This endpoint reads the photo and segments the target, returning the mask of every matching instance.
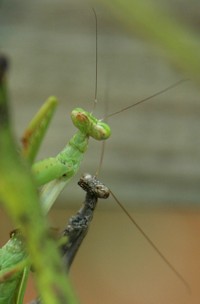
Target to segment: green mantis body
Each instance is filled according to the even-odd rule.
[[[87,112],[80,108],[77,108],[71,112],[71,117],[74,124],[79,130],[73,137],[62,151],[54,158],[49,158],[41,161],[33,165],[32,169],[37,185],[40,186],[47,183],[52,180],[60,178],[67,180],[69,180],[78,170],[84,154],[88,147],[88,141],[90,136],[98,140],[103,140],[107,139],[110,135],[110,129],[108,125],[102,122],[97,119],[91,114]]]
[[[51,157],[35,163],[33,163],[41,142],[44,136],[57,104],[57,99],[54,97],[50,97],[31,122],[26,131],[22,139],[23,148],[21,154],[28,162],[30,166],[36,186],[38,187],[42,186],[39,194],[44,213],[46,214],[58,196],[65,186],[77,172],[79,170],[80,164],[88,147],[89,136],[97,140],[104,140],[110,137],[110,129],[108,125],[97,119],[90,113],[80,108],[73,109],[71,116],[73,123],[78,129],[77,133],[72,137],[62,151],[55,157]],[[27,256],[21,236],[14,234],[8,242],[0,251],[0,304],[22,304],[27,274],[30,268],[30,265],[27,260]],[[0,99],[3,91],[3,87],[1,87],[0,94]]]
[[[62,151],[55,157],[48,158],[33,164],[31,169],[36,186],[42,186],[40,190],[40,199],[44,213],[46,214],[64,187],[77,172],[84,155],[88,147],[89,136],[97,140],[104,140],[109,138],[111,132],[109,126],[96,118],[90,113],[80,108],[77,108],[72,111],[71,117],[74,124],[78,129],[77,133],[72,137]],[[30,265],[24,262],[26,254],[23,248],[15,250],[18,241],[18,249],[21,245],[21,239],[17,235],[9,241],[9,247],[7,244],[0,250],[0,304],[9,303],[9,299],[14,299],[16,304],[22,304],[26,278]],[[57,99],[51,96],[32,120],[22,138],[22,156],[27,160],[31,166],[34,160],[57,104]],[[5,261],[9,255],[9,249],[13,244],[10,263],[8,266]],[[159,92],[158,94],[165,93],[166,89]],[[155,96],[153,94],[150,98]]]
[[[48,211],[55,200],[65,186],[70,180],[77,172],[79,170],[80,164],[86,151],[88,147],[88,141],[90,136],[97,140],[103,140],[108,139],[111,133],[110,127],[105,123],[97,119],[90,113],[80,108],[77,108],[72,111],[71,116],[73,122],[75,126],[79,129],[75,135],[71,138],[69,142],[65,147],[55,158],[51,158],[45,159],[36,163],[32,167],[32,171],[34,175],[37,185],[38,186],[44,185],[41,191],[41,200],[45,211]]]

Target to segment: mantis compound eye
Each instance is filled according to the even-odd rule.
[[[73,123],[82,133],[92,137],[97,140],[104,140],[110,137],[111,131],[109,126],[105,123],[97,119],[90,113],[80,108],[77,108],[73,110],[71,114],[71,118]]]
[[[98,121],[96,125],[94,125],[93,130],[93,134],[91,134],[91,136],[98,140],[104,140],[109,138],[111,134],[111,131],[109,125],[101,121]]]

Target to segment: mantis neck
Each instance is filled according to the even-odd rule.
[[[77,149],[79,152],[84,153],[85,153],[88,147],[88,142],[89,138],[86,134],[82,133],[79,129],[77,132],[72,138],[69,142],[69,147],[70,145],[73,149]]]

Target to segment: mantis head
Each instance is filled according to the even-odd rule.
[[[73,123],[80,131],[88,136],[90,136],[97,140],[104,140],[110,137],[111,133],[110,127],[107,124],[96,118],[90,113],[80,108],[77,108],[73,110],[71,114],[71,118]]]

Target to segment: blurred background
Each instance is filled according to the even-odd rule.
[[[199,90],[192,82],[188,81],[168,92],[132,109],[110,118],[109,122],[113,134],[106,144],[105,155],[100,175],[101,180],[110,188],[162,251],[190,283],[192,290],[192,296],[188,295],[184,287],[130,223],[112,199],[100,203],[90,231],[75,261],[71,271],[72,281],[81,303],[110,303],[149,303],[199,303],[200,264],[199,259],[200,244],[198,233],[200,226],[199,205],[200,189],[199,185],[200,175],[199,163],[200,157],[199,117],[200,113]],[[9,86],[14,130],[18,140],[29,121],[48,96],[53,95],[59,97],[60,103],[41,150],[38,159],[56,155],[76,131],[70,119],[70,111],[77,106],[90,111],[93,107],[95,87],[95,21],[91,6],[86,1],[42,0],[0,1],[0,51],[8,56],[10,60]],[[106,106],[111,113],[136,102],[186,77],[176,67],[171,65],[162,51],[154,44],[135,35],[117,19],[113,12],[100,2],[91,4],[95,7],[98,18],[98,102],[94,114],[101,119],[104,115]],[[91,139],[89,147],[79,173],[73,180],[59,198],[50,214],[51,225],[62,229],[68,217],[76,211],[84,199],[84,193],[76,184],[82,172],[95,173],[99,163],[102,144]],[[199,35],[199,3],[194,0],[189,2],[185,0],[156,0],[157,4],[190,27]],[[6,241],[12,225],[1,210],[1,245]],[[32,283],[26,299],[33,299]]]

